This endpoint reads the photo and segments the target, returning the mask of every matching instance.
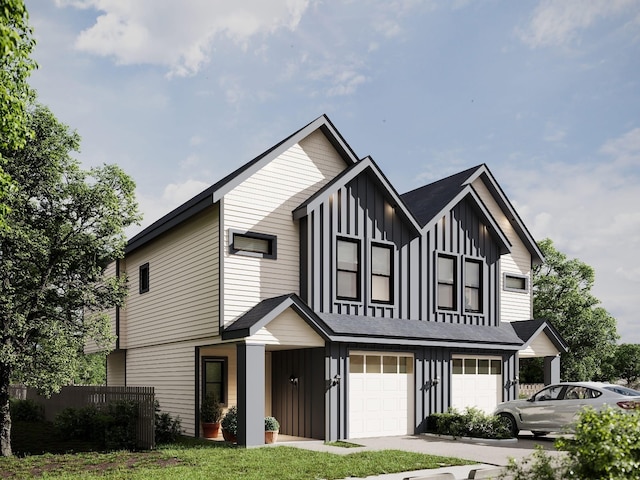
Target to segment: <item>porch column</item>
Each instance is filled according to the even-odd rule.
[[[555,356],[548,356],[544,357],[544,381],[545,385],[547,385],[560,382],[560,356],[559,355]]]
[[[237,347],[237,367],[238,421],[238,444],[249,447],[254,446],[264,445],[265,377],[265,344],[239,343]]]

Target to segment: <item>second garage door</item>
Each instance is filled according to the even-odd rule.
[[[414,433],[413,372],[413,357],[408,354],[376,353],[367,352],[351,352],[349,358],[350,363],[348,384],[349,392],[349,438],[359,438],[377,436],[405,435]]]
[[[452,401],[452,406],[462,412],[467,407],[476,407],[490,414],[502,400],[502,359],[494,357],[453,356],[452,361],[452,385],[451,389]]]

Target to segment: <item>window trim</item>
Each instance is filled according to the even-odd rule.
[[[524,294],[528,294],[530,290],[529,276],[508,272],[503,272],[503,290],[505,291]],[[515,288],[507,286],[507,277],[510,277],[518,279],[523,279],[525,282],[525,288],[523,289]]]
[[[483,270],[484,262],[479,259],[471,257],[463,258],[464,269],[463,276],[464,290],[463,295],[466,296],[466,288],[472,288],[478,291],[478,310],[471,309],[466,307],[466,300],[464,307],[464,313],[477,314],[482,314],[484,311],[483,307],[484,291]],[[467,283],[467,278],[466,269],[467,263],[473,263],[479,266],[479,270],[478,287],[470,287]]]
[[[453,254],[449,254],[442,252],[436,252],[436,300],[435,302],[437,310],[449,312],[454,312],[458,310],[459,298],[459,279],[460,275],[458,271],[458,256]],[[440,270],[439,261],[441,257],[449,259],[453,261],[453,281],[450,283],[441,281],[440,276]],[[439,288],[441,284],[444,285],[448,285],[452,286],[452,300],[453,306],[451,307],[442,306],[440,303],[440,297]]]
[[[370,286],[369,291],[371,303],[390,305],[394,304],[395,282],[394,267],[395,269],[395,251],[394,244],[390,243],[385,243],[377,241],[371,241],[369,247],[370,255],[369,259],[370,271]],[[389,250],[389,275],[375,274],[373,271],[373,248],[383,248]],[[381,277],[389,279],[389,300],[377,300],[373,298],[373,276]]]
[[[245,256],[257,258],[272,259],[277,259],[277,236],[273,235],[249,231],[243,231],[229,228],[229,253],[233,255]],[[249,251],[235,248],[235,236],[241,236],[243,237],[268,241],[270,245],[270,252],[268,253]]]
[[[338,236],[335,243],[335,292],[337,300],[346,301],[353,301],[360,302],[362,298],[362,283],[361,279],[362,265],[362,241],[358,238],[354,238]],[[356,278],[356,297],[342,296],[340,295],[338,289],[338,272],[343,271],[353,273],[355,272],[351,270],[340,269],[338,263],[338,246],[340,241],[344,242],[357,244],[357,269],[355,270]]]
[[[149,261],[139,266],[139,294],[147,293],[150,289],[150,274]],[[144,281],[146,278],[146,282]]]
[[[206,380],[206,364],[209,362],[222,363],[221,373],[222,371],[221,388],[221,394],[220,403],[224,406],[228,406],[228,357],[214,356],[201,356],[201,401],[204,401],[206,394],[206,386],[208,382]]]

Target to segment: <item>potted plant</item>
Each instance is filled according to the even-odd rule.
[[[238,415],[236,406],[231,406],[228,410],[224,416],[221,423],[223,434],[224,439],[229,442],[233,443],[237,443],[237,415]]]
[[[200,411],[203,434],[204,438],[217,438],[220,430],[220,421],[222,417],[222,408],[217,396],[215,393],[212,392],[207,394],[203,400]]]
[[[265,419],[265,444],[269,444],[276,443],[277,439],[278,432],[280,427],[280,425],[276,418],[268,415]]]

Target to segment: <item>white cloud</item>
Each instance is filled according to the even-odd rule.
[[[211,53],[218,41],[229,40],[240,48],[246,49],[251,39],[260,35],[270,35],[281,29],[295,30],[309,4],[309,0],[240,0],[232,2],[218,1],[183,0],[179,2],[172,0],[57,0],[57,5],[87,9],[92,8],[101,12],[94,25],[82,31],[76,39],[76,48],[97,55],[114,57],[118,64],[150,64],[168,67],[170,76],[188,76],[197,73],[203,65],[209,62]]]
[[[589,28],[601,20],[624,13],[630,13],[635,16],[635,20],[639,19],[638,12],[639,0],[542,0],[533,13],[529,23],[524,29],[518,32],[521,39],[532,48],[554,46],[568,46],[578,40],[580,32]]]
[[[626,342],[635,341],[640,343],[640,333],[634,328],[635,312],[625,306],[635,304],[640,283],[640,257],[629,253],[640,249],[640,213],[636,210],[640,202],[640,175],[637,168],[640,164],[640,129],[635,129],[606,142],[599,151],[603,157],[600,161],[580,164],[538,163],[535,169],[525,169],[515,166],[498,176],[535,239],[552,238],[557,249],[594,267],[597,274],[593,294],[603,302],[603,306],[618,320],[618,329]]]

